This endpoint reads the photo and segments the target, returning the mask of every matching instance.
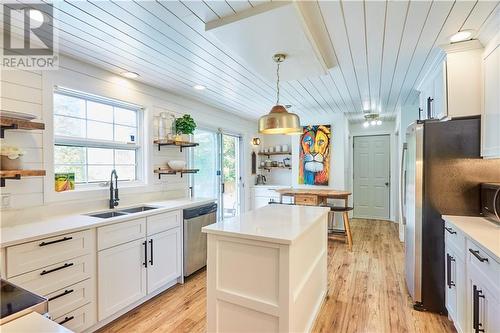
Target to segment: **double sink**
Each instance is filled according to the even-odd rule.
[[[148,211],[151,210],[157,209],[160,207],[144,206],[137,206],[139,207],[135,207],[124,209],[113,211],[94,213],[87,214],[88,216],[100,218],[104,219],[116,217],[131,214]]]

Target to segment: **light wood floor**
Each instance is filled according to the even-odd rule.
[[[451,322],[444,316],[414,311],[406,291],[404,279],[404,249],[398,239],[396,225],[388,221],[365,220],[352,220],[353,252],[347,252],[347,246],[341,241],[333,240],[329,241],[329,257],[328,266],[329,278],[328,295],[313,328],[314,332],[431,332],[455,332]],[[205,272],[203,271],[189,278],[184,285],[177,285],[137,308],[103,328],[100,332],[205,332]]]

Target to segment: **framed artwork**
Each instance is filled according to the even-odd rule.
[[[320,185],[327,186],[329,182],[330,166],[330,142],[331,134],[330,125],[316,125],[312,126],[303,126],[303,132],[300,137],[299,160],[299,176],[298,183],[308,185]]]

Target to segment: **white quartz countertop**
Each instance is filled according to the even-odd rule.
[[[59,234],[73,232],[115,223],[123,221],[161,213],[174,210],[198,206],[216,201],[215,199],[207,198],[189,198],[185,199],[177,199],[161,201],[139,203],[131,206],[114,208],[118,210],[145,205],[159,207],[156,209],[109,218],[99,218],[81,214],[75,214],[58,216],[41,220],[36,222],[1,228],[0,231],[1,248],[43,238],[55,236]],[[97,213],[94,211],[87,213]]]
[[[458,216],[444,215],[442,219],[452,224],[470,238],[483,247],[493,256],[496,257],[495,260],[500,263],[500,226],[482,217]]]
[[[3,333],[37,333],[41,332],[46,333],[72,333],[73,331],[69,330],[53,321],[35,312],[32,312],[26,315],[9,322],[1,326],[0,327],[0,331]]]
[[[235,217],[207,226],[202,229],[206,233],[271,242],[283,244],[291,244],[312,226],[319,221],[320,218],[328,214],[330,208],[324,207],[272,204],[258,209],[247,212]]]

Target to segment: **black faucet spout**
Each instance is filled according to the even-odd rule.
[[[119,205],[118,204],[119,199],[118,184],[118,178],[117,173],[115,169],[113,169],[110,176],[110,191],[109,208],[114,208]],[[113,186],[113,177],[114,175],[115,186]]]

